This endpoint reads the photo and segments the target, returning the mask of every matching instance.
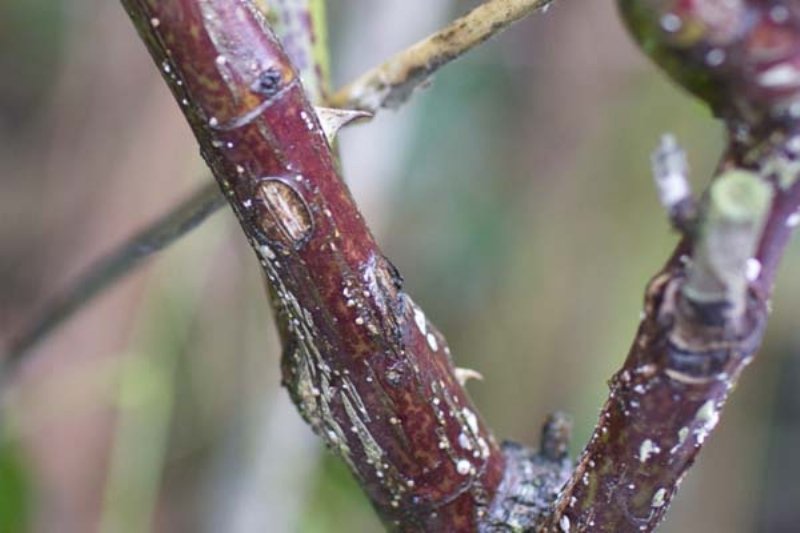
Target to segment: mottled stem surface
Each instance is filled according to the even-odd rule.
[[[403,290],[402,279],[378,248],[338,173],[323,131],[294,70],[259,11],[247,3],[218,0],[122,1],[190,122],[204,156],[234,210],[266,273],[284,346],[283,379],[295,403],[316,432],[346,461],[386,523],[408,529],[449,531],[476,529],[503,475],[504,457],[456,379],[445,340]]]
[[[550,518],[540,529],[560,531],[651,531],[660,523],[679,485],[720,418],[721,411],[740,374],[759,348],[765,327],[776,268],[794,226],[798,224],[800,158],[800,9],[795,2],[776,0],[696,0],[619,0],[624,18],[645,51],[677,81],[704,100],[727,122],[728,148],[710,190],[705,194],[698,217],[694,218],[694,203],[679,225],[685,236],[663,271],[654,278],[647,291],[642,321],[624,367],[610,381],[611,391],[596,428]],[[657,165],[657,178],[664,201],[665,166]],[[740,184],[725,193],[722,180]],[[675,202],[664,202],[674,219]],[[739,196],[739,205],[724,205]]]
[[[593,435],[573,471],[566,453],[567,424],[557,417],[547,423],[540,455],[512,443],[499,448],[459,383],[444,339],[404,291],[401,276],[378,248],[338,173],[324,132],[297,75],[259,11],[251,3],[216,0],[122,0],[190,122],[205,157],[258,256],[267,277],[284,348],[282,377],[295,403],[316,432],[347,462],[387,525],[405,530],[454,531],[560,530],[565,531],[651,531],[660,522],[680,482],[719,419],[724,402],[761,342],[776,268],[794,225],[798,222],[800,153],[797,118],[800,113],[800,7],[776,0],[619,0],[630,28],[653,58],[681,83],[708,102],[729,127],[729,145],[716,180],[729,179],[732,171],[741,184],[730,190],[767,190],[749,206],[739,193],[695,202],[686,191],[671,202],[673,185],[661,181],[662,197],[675,220],[674,206],[685,200],[692,206],[679,217],[683,238],[675,253],[648,287],[642,321],[624,365],[611,381],[611,393]],[[681,164],[669,164],[667,170],[682,173]]]

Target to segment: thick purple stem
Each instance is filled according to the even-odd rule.
[[[261,15],[244,3],[216,0],[122,0],[189,121],[205,158],[225,193],[266,273],[284,347],[283,380],[301,413],[328,445],[345,459],[386,523],[402,528],[447,531],[476,529],[503,475],[504,457],[456,378],[445,340],[402,289],[402,279],[378,248],[337,171],[326,138],[296,74]]]

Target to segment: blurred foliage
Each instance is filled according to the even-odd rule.
[[[401,116],[409,121],[407,151],[397,156],[397,146],[366,143],[358,149],[402,162],[391,176],[359,176],[359,162],[345,162],[357,200],[368,195],[357,184],[379,182],[384,250],[403,273],[408,290],[447,336],[458,364],[477,369],[487,378],[468,387],[497,435],[535,445],[543,416],[557,408],[572,412],[576,425],[573,452],[587,440],[607,391],[605,383],[626,353],[638,320],[644,285],[676,243],[649,181],[649,154],[661,133],[671,130],[688,150],[696,189],[700,190],[715,166],[722,135],[706,109],[674,88],[636,54],[607,3],[557,3],[547,15],[528,20],[443,70],[408,106],[361,127],[370,131]],[[21,431],[9,433],[0,447],[0,531],[23,531],[48,501],[39,496],[105,498],[107,507],[64,505],[62,524],[79,512],[105,514],[107,525],[127,521],[131,529],[165,531],[249,531],[232,527],[244,501],[264,520],[280,520],[280,530],[309,532],[376,531],[381,526],[341,461],[311,445],[290,464],[274,451],[281,442],[300,451],[310,432],[280,422],[278,349],[257,266],[229,213],[216,218],[107,298],[124,302],[122,315],[101,300],[41,350],[38,378],[29,378]],[[11,141],[0,148],[4,177],[0,210],[14,215],[3,231],[0,292],[5,325],[29,315],[39,295],[53,292],[53,274],[89,261],[66,253],[97,236],[92,227],[124,236],[149,216],[150,205],[195,184],[203,168],[187,130],[118,7],[111,18],[105,0],[7,0],[0,4],[0,69],[14,74],[0,78],[0,132]],[[800,422],[784,413],[786,390],[797,390],[798,370],[782,362],[798,354],[795,311],[800,303],[800,253],[794,244],[781,273],[766,348],[748,371],[718,429],[684,485],[662,530],[736,533],[755,530],[763,513],[800,521],[791,503],[763,507],[770,487],[786,487],[787,475],[770,457],[781,452],[777,437],[794,435]],[[346,1],[329,10],[335,44],[401,1],[410,9],[422,9],[429,0]],[[113,75],[102,70],[122,64],[125,76],[114,87],[128,88],[121,102],[110,94],[104,107],[94,108]],[[65,247],[60,228],[39,228],[60,208],[78,214]],[[102,24],[122,43],[109,59],[89,28]],[[68,65],[94,74],[92,79],[72,78],[71,98],[64,98],[59,83]],[[119,114],[99,132],[87,131],[112,111]],[[99,139],[114,158],[92,157]],[[107,382],[101,395],[88,385],[99,378]],[[79,112],[59,114],[65,105],[80,105]],[[90,428],[98,428],[96,441],[83,441]],[[450,2],[453,13],[465,10],[465,2]],[[334,70],[342,48],[332,48]],[[164,130],[170,135],[149,145]],[[116,342],[102,344],[107,332]],[[27,284],[31,272],[43,273]]]
[[[51,0],[4,0],[0,5],[0,49],[14,52],[0,54],[0,71],[7,74],[0,77],[0,128],[23,130],[33,124],[31,118],[37,116],[37,108],[41,106],[43,98],[49,95],[50,88],[58,79],[59,56],[58,52],[63,36],[64,3]]]
[[[357,531],[361,532],[378,531],[382,529],[380,523],[370,505],[344,463],[339,459],[330,453],[325,453],[318,467],[317,478],[309,495],[308,512],[304,513],[298,528],[305,533],[328,533],[332,531]]]
[[[31,499],[32,495],[29,470],[20,449],[14,441],[3,439],[0,443],[0,531],[12,533],[27,531],[29,527],[29,522],[32,505]]]

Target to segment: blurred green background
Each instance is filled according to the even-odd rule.
[[[708,178],[721,147],[721,130],[705,109],[676,90],[638,55],[616,19],[613,1],[562,2],[524,22],[442,71],[409,105],[341,134],[344,172],[387,254],[404,274],[410,292],[448,337],[458,365],[480,370],[486,381],[469,383],[469,391],[498,435],[535,445],[541,421],[551,410],[567,410],[575,419],[574,454],[587,439],[607,391],[605,383],[624,358],[638,321],[644,287],[675,243],[650,182],[648,156],[662,132],[674,132],[688,150],[697,188]],[[0,432],[0,531],[106,531],[311,532],[380,531],[380,526],[345,468],[325,451],[295,413],[279,383],[279,352],[255,259],[227,210],[107,293],[44,342],[3,397],[4,418]],[[92,261],[208,179],[191,136],[119,5],[101,0],[4,0],[0,5],[0,330],[4,342]],[[661,532],[797,531],[800,467],[800,333],[795,312],[800,306],[800,249],[795,243],[784,260],[765,348],[745,375],[716,432],[683,485]],[[334,78],[340,84],[437,28],[475,3],[461,0],[333,0],[329,3]]]

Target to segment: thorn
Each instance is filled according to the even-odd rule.
[[[477,371],[472,369],[456,367],[455,370],[455,376],[460,385],[465,386],[468,380],[475,379],[479,381],[483,381],[484,379],[483,375]]]
[[[332,144],[339,130],[346,125],[356,120],[372,117],[371,113],[365,111],[322,107],[315,107],[318,118],[329,143]]]

